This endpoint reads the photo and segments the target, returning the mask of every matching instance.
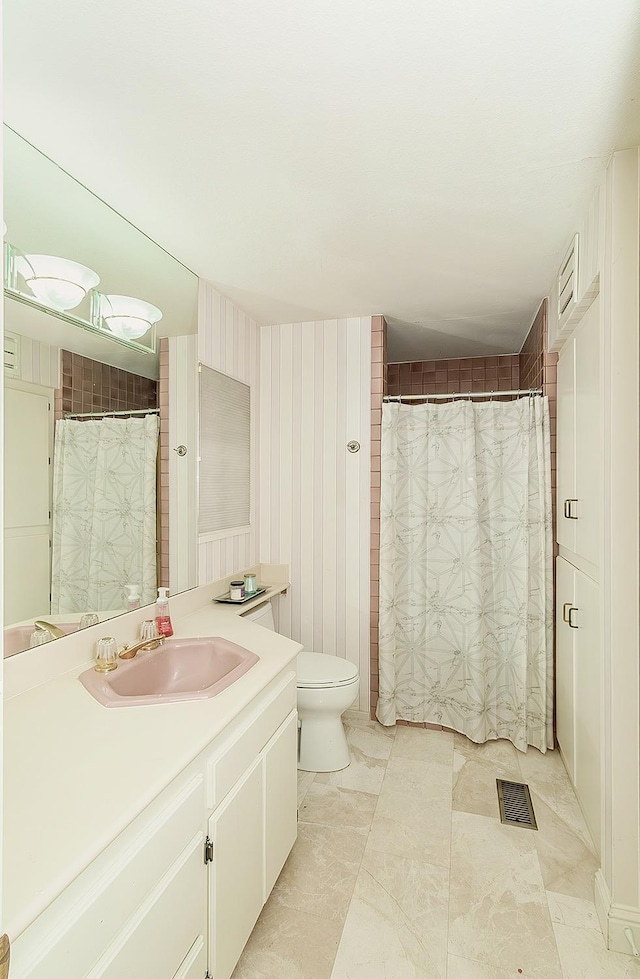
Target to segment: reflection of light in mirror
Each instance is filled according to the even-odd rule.
[[[95,288],[101,279],[94,271],[76,262],[54,256],[29,254],[16,256],[16,269],[23,278],[38,301],[56,310],[65,311],[72,309],[80,304],[90,289]]]
[[[157,307],[144,301],[132,297],[117,295],[100,295],[100,308],[101,316],[112,333],[123,339],[137,339],[144,335],[154,323],[158,322],[162,317],[162,313]]]

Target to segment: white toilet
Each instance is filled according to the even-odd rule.
[[[297,700],[299,720],[299,737],[298,768],[303,771],[320,772],[331,772],[346,768],[350,762],[349,748],[341,718],[342,713],[350,707],[358,696],[359,682],[359,672],[355,665],[341,657],[319,653],[303,651],[297,657]],[[275,632],[271,602],[266,602],[243,617]]]

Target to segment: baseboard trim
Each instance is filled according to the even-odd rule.
[[[640,951],[640,908],[622,905],[614,904],[607,884],[600,868],[595,874],[595,904],[599,920],[607,946],[610,950],[625,954],[633,955],[633,951],[625,930],[631,931],[636,946]]]
[[[601,869],[598,869],[595,875],[594,888],[595,894],[594,899],[600,925],[602,932],[606,942],[608,939],[608,928],[609,914],[612,904],[610,892],[607,884]]]

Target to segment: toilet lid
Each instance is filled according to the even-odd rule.
[[[303,652],[298,655],[297,662],[297,686],[307,688],[316,687],[341,686],[350,683],[358,677],[358,667],[344,658],[326,654],[311,652]]]

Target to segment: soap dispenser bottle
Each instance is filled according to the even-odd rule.
[[[138,585],[134,584],[126,584],[124,587],[127,610],[132,611],[138,609],[140,606],[140,593]]]
[[[158,590],[158,597],[156,603],[156,625],[158,634],[168,638],[173,635],[173,629],[170,617],[168,597],[169,589],[161,586]]]

